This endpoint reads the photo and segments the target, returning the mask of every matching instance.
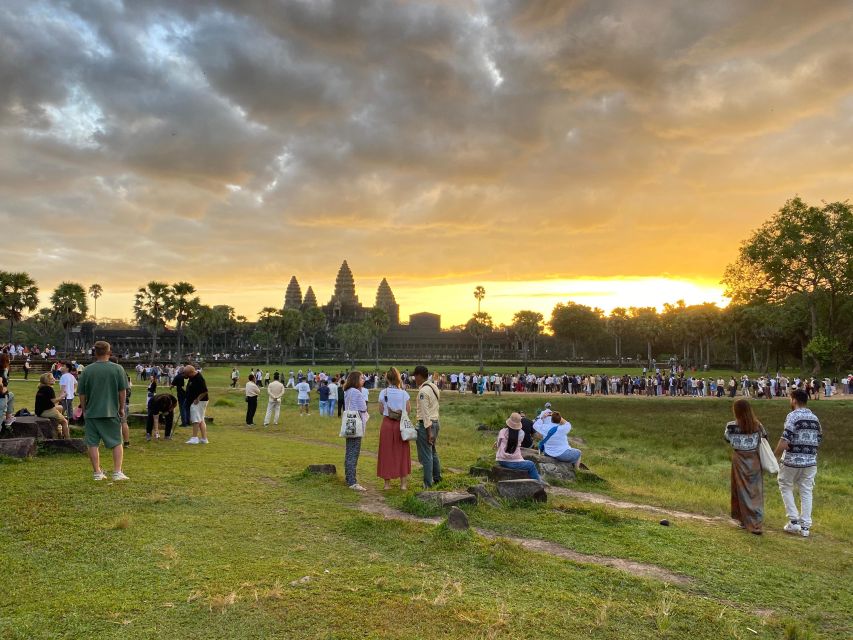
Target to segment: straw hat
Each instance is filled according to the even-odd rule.
[[[521,415],[515,412],[510,415],[510,417],[506,420],[506,424],[510,429],[519,430],[522,428],[522,422]]]

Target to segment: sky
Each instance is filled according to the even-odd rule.
[[[208,304],[230,304],[252,321],[263,306],[280,306],[291,274],[328,302],[340,262],[349,260],[362,303],[373,304],[378,283],[387,276],[405,317],[420,310],[440,313],[445,326],[464,322],[476,309],[473,288],[486,287],[483,309],[504,323],[520,308],[549,314],[555,303],[570,300],[603,308],[712,301],[724,304],[720,277],[745,237],[795,194],[812,203],[849,199],[853,179],[853,7],[848,0],[716,2],[605,0],[585,1],[219,0],[122,2],[118,0],[4,0],[0,5],[0,269],[29,272],[40,284],[43,304],[63,279],[104,286],[98,316],[130,317],[134,290],[150,280],[190,281]]]

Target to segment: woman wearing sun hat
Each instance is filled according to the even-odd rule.
[[[533,462],[524,459],[521,453],[521,442],[523,438],[522,427],[522,416],[518,413],[513,413],[506,421],[507,426],[499,432],[495,446],[496,450],[496,461],[500,467],[526,471],[530,478],[541,482],[541,478]]]

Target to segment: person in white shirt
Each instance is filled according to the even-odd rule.
[[[328,408],[329,406],[328,415],[334,417],[336,409],[338,398],[338,385],[336,382],[337,378],[331,378],[330,376],[328,385],[329,391]]]
[[[299,412],[300,416],[309,415],[310,411],[309,409],[310,393],[310,385],[304,379],[300,378],[300,380],[296,386],[297,396],[297,400],[299,407]]]
[[[247,382],[245,386],[245,395],[247,404],[246,423],[247,426],[254,426],[253,420],[257,409],[258,397],[260,394],[260,389],[256,383],[254,374],[250,374]]]
[[[73,417],[73,406],[75,394],[77,386],[77,380],[74,375],[70,373],[68,366],[62,366],[63,373],[59,381],[61,392],[61,397],[66,417],[70,419]]]
[[[369,388],[365,385],[366,379],[362,374],[362,383],[363,385],[360,390],[364,398],[365,404],[368,405],[370,400],[369,397]]]
[[[294,372],[290,370],[288,381],[286,385],[286,388],[291,388],[295,389],[296,385],[295,386]]]
[[[377,475],[384,480],[384,490],[391,489],[391,480],[399,478],[401,491],[407,491],[408,476],[411,472],[411,464],[410,443],[401,438],[401,420],[404,413],[408,416],[411,410],[409,394],[402,389],[402,381],[398,370],[392,367],[386,374],[387,387],[380,392],[378,397],[379,405],[383,417],[380,429],[377,469]]]
[[[271,419],[276,426],[278,425],[280,416],[282,398],[285,391],[285,387],[279,379],[279,372],[274,372],[273,381],[267,385],[268,401],[263,427],[269,426]]]
[[[544,449],[544,454],[558,460],[572,464],[577,468],[581,465],[581,451],[570,446],[568,439],[568,435],[571,430],[571,424],[567,421],[557,412],[546,410],[541,417],[535,421],[533,427],[543,438],[545,444],[540,443],[540,447]],[[555,428],[553,433],[550,431]]]

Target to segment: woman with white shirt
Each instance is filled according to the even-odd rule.
[[[365,432],[368,419],[367,404],[361,390],[364,382],[364,378],[361,372],[356,370],[348,373],[344,387],[344,411],[358,411],[363,424]],[[366,489],[357,482],[356,475],[357,465],[363,437],[346,438],[345,461],[345,476],[348,487],[357,491],[366,491]]]
[[[384,375],[388,386],[380,392],[378,400],[383,417],[380,430],[377,470],[377,475],[384,480],[384,491],[391,488],[391,480],[399,478],[402,492],[407,490],[408,477],[411,472],[410,442],[402,440],[400,429],[402,415],[410,413],[410,401],[408,393],[402,389],[402,381],[399,371],[393,367]]]
[[[572,464],[577,468],[581,465],[581,451],[570,446],[568,439],[568,435],[572,428],[570,423],[561,417],[561,413],[545,410],[532,426],[543,437],[544,447],[541,441],[538,446],[544,449],[544,454],[558,460]]]

